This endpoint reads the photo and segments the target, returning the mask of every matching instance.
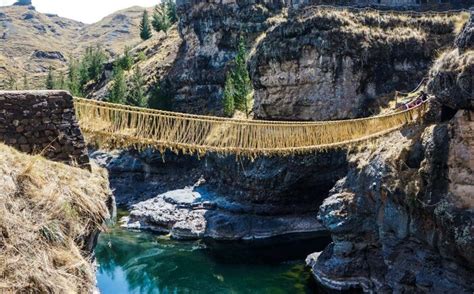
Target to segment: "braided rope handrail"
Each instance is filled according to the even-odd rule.
[[[253,158],[257,156],[268,155],[276,155],[283,156],[293,154],[300,154],[343,147],[384,135],[415,121],[422,116],[426,108],[424,103],[410,109],[366,118],[332,121],[310,122],[241,120],[237,119],[179,113],[128,106],[80,98],[74,98],[76,113],[80,126],[88,142],[107,148],[154,148],[162,152],[166,149],[178,152],[203,155],[207,152],[212,152],[241,155]]]

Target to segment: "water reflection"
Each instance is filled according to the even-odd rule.
[[[268,258],[262,259],[258,257],[264,250],[269,257],[269,248],[264,247],[259,250],[249,249],[247,245],[243,246],[226,245],[211,249],[202,242],[179,242],[170,240],[165,237],[146,233],[131,232],[114,227],[109,233],[101,235],[96,251],[99,267],[97,275],[99,288],[103,294],[134,293],[270,293],[274,294],[283,293],[314,293],[315,290],[310,283],[311,279],[309,272],[305,269],[303,260],[287,262],[275,258],[271,263]]]

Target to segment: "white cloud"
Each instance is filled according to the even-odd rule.
[[[150,7],[156,5],[160,0],[32,0],[33,4],[39,12],[57,14],[60,16],[88,23],[92,23],[98,21],[104,17],[116,11],[133,6],[137,6]],[[0,6],[12,5],[17,0],[0,0]]]

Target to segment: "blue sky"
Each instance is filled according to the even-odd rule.
[[[57,14],[60,16],[88,23],[93,23],[118,10],[137,5],[139,6],[150,7],[156,5],[160,0],[32,0],[33,4],[39,12]],[[0,0],[0,6],[12,5],[17,0]]]

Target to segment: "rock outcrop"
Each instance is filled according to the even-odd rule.
[[[162,156],[158,153],[147,152],[93,153],[92,158],[109,170],[111,186],[115,191],[118,204],[131,208],[131,215],[125,222],[125,227],[171,233],[174,238],[185,239],[211,238],[218,240],[244,240],[270,238],[279,238],[297,234],[299,238],[312,238],[325,234],[314,213],[336,181],[346,173],[346,162],[343,152],[319,154],[307,157],[300,156],[285,159],[269,158],[262,158],[255,161],[210,155],[200,160],[189,156],[178,156],[168,153]],[[199,182],[199,188],[193,187]]]
[[[194,190],[194,187],[168,192],[146,201],[133,205],[129,216],[123,219],[123,226],[130,229],[142,229],[162,233],[170,233],[174,239],[201,239],[226,240],[257,240],[271,238],[279,238],[290,235],[296,235],[300,238],[320,237],[326,235],[325,230],[312,213],[284,214],[276,215],[267,210],[268,214],[257,214],[255,210],[264,209],[254,204],[247,204],[226,198],[203,189]]]
[[[395,90],[408,91],[414,89],[426,74],[440,47],[450,45],[455,37],[455,27],[456,17],[392,14],[383,12],[351,10],[343,11],[330,8],[308,7],[303,10],[290,13],[287,20],[269,31],[257,47],[251,61],[252,78],[255,89],[255,115],[260,118],[280,120],[290,118],[296,120],[328,120],[352,118],[372,115],[388,101],[380,97],[390,96]]]
[[[291,5],[285,1],[240,1],[212,1],[208,2],[178,1],[178,11],[180,18],[179,29],[183,42],[172,70],[167,78],[174,93],[173,108],[179,111],[195,113],[222,114],[222,97],[225,78],[236,52],[240,37],[244,37],[250,52],[249,68],[255,88],[255,114],[258,118],[282,120],[286,119],[301,120],[339,119],[373,114],[386,100],[376,101],[376,97],[390,94],[396,90],[411,91],[425,75],[438,49],[451,44],[456,34],[456,25],[463,20],[460,15],[419,15],[374,11],[344,10],[326,7],[310,6],[300,9],[288,9]]]
[[[287,0],[287,3],[293,8],[301,8],[310,5],[334,5],[343,6],[366,7],[373,7],[382,9],[415,10],[443,10],[454,9],[469,8],[471,4],[467,3],[470,1],[456,0],[445,1],[431,0],[418,1],[416,0]]]
[[[272,18],[281,13],[284,6],[283,0],[273,0],[269,1],[263,0],[252,1],[246,0],[236,1],[211,1],[207,2],[193,1],[177,1],[177,5],[179,17],[179,29],[183,42],[174,67],[168,78],[176,95],[172,105],[175,110],[194,113],[203,113],[222,114],[222,97],[224,84],[229,61],[235,57],[238,43],[241,35],[245,36],[248,44],[252,44],[259,34],[268,29],[274,22]]]
[[[316,253],[307,257],[307,262],[312,268],[315,278],[322,284],[330,288],[341,290],[360,288],[367,292],[388,293],[472,293],[474,286],[472,278],[474,271],[474,203],[474,129],[472,99],[472,74],[467,74],[474,64],[474,58],[459,55],[461,48],[455,48],[456,55],[442,56],[430,74],[429,89],[436,98],[431,105],[430,115],[426,117],[425,124],[408,128],[377,141],[374,148],[367,148],[363,153],[349,155],[350,168],[347,176],[339,181],[321,207],[318,217],[331,233],[333,241],[322,253]],[[472,24],[468,24],[464,30],[470,30]],[[470,48],[463,54],[473,53]],[[457,44],[466,42],[459,39]]]
[[[454,23],[458,16],[435,17],[431,18],[418,16],[413,18],[377,12],[363,13],[314,7],[287,13],[285,4],[277,1],[219,1],[203,2],[183,1],[177,4],[181,17],[179,29],[183,42],[169,77],[170,82],[178,92],[173,105],[175,110],[203,113],[219,113],[222,89],[229,60],[234,57],[240,33],[245,34],[252,45],[250,66],[256,91],[255,112],[260,118],[294,120],[348,118],[368,115],[384,103],[383,99],[373,104],[375,96],[398,89],[412,89],[427,72],[429,62],[437,46],[454,42]],[[297,217],[305,225],[313,214],[313,233],[321,231],[314,214],[332,186],[348,172],[345,150],[285,158],[261,158],[254,161],[213,155],[207,156],[184,172],[179,167],[180,179],[165,185],[164,167],[148,155],[133,155],[134,166],[145,170],[149,180],[140,181],[139,190],[127,189],[127,185],[140,175],[140,170],[132,176],[127,170],[112,172],[111,182],[117,184],[126,197],[118,196],[120,202],[132,206],[132,214],[125,225],[168,232],[177,238],[199,238],[232,239],[272,237],[298,231],[310,233],[310,229],[301,230],[297,225]],[[206,181],[198,191],[181,190],[195,183],[201,174]],[[118,156],[110,162],[128,162],[127,157]],[[265,222],[270,217],[281,220],[272,226]],[[175,201],[175,196],[184,194],[186,201]],[[407,22],[419,26],[416,30],[408,27]],[[426,48],[413,50],[415,44]],[[174,165],[175,157],[165,163]],[[257,230],[255,224],[261,224],[261,229]],[[278,103],[268,97],[277,97]],[[181,189],[167,193],[166,186],[170,190]]]

